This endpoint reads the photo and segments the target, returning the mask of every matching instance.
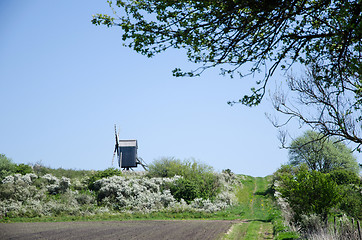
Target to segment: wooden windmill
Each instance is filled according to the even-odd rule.
[[[116,139],[115,147],[112,160],[112,166],[114,161],[114,157],[117,156],[118,164],[118,165],[120,169],[129,170],[137,167],[138,164],[142,166],[145,170],[147,170],[147,166],[143,160],[137,156],[137,151],[138,147],[137,140],[120,140],[119,137],[119,131],[117,134],[116,124],[115,127],[115,141]]]

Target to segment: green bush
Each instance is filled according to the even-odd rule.
[[[154,177],[172,177],[176,175],[182,176],[185,173],[186,167],[181,160],[173,158],[161,158],[161,159],[153,161],[153,163],[149,165],[149,171],[147,172],[147,176],[151,178]]]
[[[24,175],[28,173],[33,173],[33,171],[32,167],[26,164],[22,164],[16,165],[18,164],[13,163],[11,159],[6,157],[4,154],[0,154],[0,181],[6,177],[7,176],[17,173]]]
[[[362,219],[362,187],[360,186],[349,184],[351,185],[345,185],[341,186],[341,193],[342,197],[339,206],[341,210],[349,216],[354,218],[357,219]]]
[[[170,188],[173,195],[179,200],[182,198],[186,201],[191,201],[196,198],[210,199],[210,200],[214,199],[217,194],[220,190],[220,185],[218,177],[214,173],[212,167],[195,161],[196,160],[188,160],[182,161],[178,159],[172,158],[163,158],[154,161],[149,167],[149,171],[147,174],[148,177],[174,177],[175,175],[182,176],[184,180],[177,181],[175,185]]]
[[[345,213],[349,216],[358,219],[362,219],[362,187],[361,178],[354,172],[344,170],[340,169],[341,170],[336,170],[331,172],[331,176],[334,181],[340,186],[341,196],[342,196],[340,201],[339,208]]]
[[[199,188],[194,181],[191,181],[187,179],[181,178],[175,182],[175,184],[170,187],[171,194],[179,201],[183,199],[188,203],[189,203],[196,198],[200,196]]]
[[[18,173],[24,175],[28,173],[33,173],[33,170],[31,166],[24,164],[20,164],[16,166],[16,173]]]
[[[113,168],[109,168],[107,169],[102,171],[98,171],[91,175],[88,181],[88,188],[91,190],[95,190],[94,187],[94,183],[98,180],[109,177],[114,176],[120,176],[122,175],[122,171],[118,169]]]
[[[357,184],[357,185],[361,184],[361,180],[356,172],[343,169],[338,169],[331,172],[330,173],[331,177],[338,185],[353,184]]]
[[[279,182],[280,186],[276,188],[286,200],[288,202],[294,213],[294,223],[300,223],[303,215],[317,214],[323,221],[327,221],[328,215],[333,207],[337,205],[341,197],[339,187],[329,174],[322,173],[317,171],[309,171],[305,169],[301,169],[294,175],[286,173],[281,175],[279,178]]]
[[[15,173],[17,169],[17,165],[14,163],[13,163],[11,159],[6,157],[5,154],[0,154],[0,184],[5,177]]]

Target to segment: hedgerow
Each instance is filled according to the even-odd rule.
[[[182,176],[176,175],[172,177],[157,177],[145,176],[141,173],[122,173],[118,170],[110,169],[89,174],[79,178],[58,177],[44,171],[39,174],[31,173],[23,174],[13,173],[4,177],[0,184],[0,218],[52,216],[61,216],[70,215],[79,216],[94,215],[100,213],[137,212],[148,213],[156,211],[167,211],[172,212],[195,211],[216,212],[236,203],[233,185],[238,184],[237,178],[233,173],[225,172],[219,174],[206,171],[196,165],[191,164],[188,172]],[[187,197],[180,186],[179,182],[207,183],[207,179],[211,179],[213,193],[208,195],[200,192],[191,197]],[[195,177],[197,170],[202,175],[198,178]],[[193,186],[198,191],[205,188]],[[102,174],[107,175],[102,178]]]
[[[301,235],[307,239],[358,239],[350,236],[355,236],[357,229],[355,225],[353,228],[353,219],[360,220],[362,216],[362,208],[361,204],[362,198],[362,189],[361,178],[354,172],[343,169],[338,169],[334,170],[329,173],[325,173],[309,170],[306,165],[302,165],[295,167],[287,165],[281,167],[274,175],[274,182],[275,196],[278,204],[283,212],[283,216],[287,224],[293,228],[297,229]],[[331,220],[340,219],[341,215],[345,218],[339,227],[335,223],[331,225]]]

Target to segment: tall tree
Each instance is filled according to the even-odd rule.
[[[330,139],[326,138],[321,134],[311,131],[306,131],[303,135],[294,140],[291,144],[289,151],[289,163],[294,166],[297,166],[303,164],[307,164],[310,170],[318,171],[326,173],[335,170],[341,169],[353,172],[357,174],[359,171],[359,167],[355,157],[352,155],[352,151],[344,144],[342,142],[334,141],[336,139]]]

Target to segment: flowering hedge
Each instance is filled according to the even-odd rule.
[[[5,177],[0,184],[0,218],[9,217],[25,217],[48,216],[71,215],[90,215],[107,212],[111,213],[120,211],[127,212],[140,212],[147,213],[160,210],[165,211],[179,212],[186,211],[200,211],[213,212],[218,211],[236,203],[233,185],[238,184],[237,177],[229,173],[214,174],[222,189],[213,199],[203,198],[196,198],[191,201],[186,201],[182,197],[176,198],[172,193],[171,189],[177,186],[177,182],[184,178],[180,176],[176,176],[169,178],[154,177],[150,178],[142,175],[134,174],[125,174],[125,176],[113,176],[100,179],[94,182],[92,191],[88,188],[89,176],[82,179],[71,179],[64,177],[58,178],[49,173],[41,176],[31,173],[23,175],[16,174]]]

